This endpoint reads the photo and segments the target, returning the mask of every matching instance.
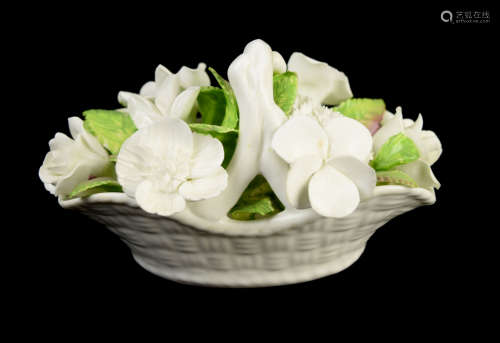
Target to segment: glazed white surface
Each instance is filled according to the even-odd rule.
[[[292,225],[297,226],[323,217],[311,209],[298,210],[287,209],[273,217],[250,221],[238,221],[225,217],[215,221],[198,216],[188,209],[170,217],[172,219],[200,230],[214,233],[249,236],[270,234],[284,230]],[[433,204],[436,200],[434,193],[422,188],[409,188],[395,185],[377,186],[372,196],[361,202],[357,210],[349,216],[337,220],[345,220],[362,211],[375,207],[388,209],[392,206],[396,209],[414,203],[415,207]],[[139,208],[136,201],[123,193],[99,193],[86,198],[79,198],[68,200],[59,199],[59,203],[63,208],[72,209],[77,209],[83,206],[91,206],[95,204],[119,204]],[[401,199],[401,203],[395,203],[391,196]],[[148,214],[144,214],[153,217],[158,216]]]
[[[215,197],[195,202],[188,201],[184,209],[170,216],[161,216],[144,211],[134,198],[124,193],[98,193],[86,198],[66,200],[59,196],[59,203],[63,208],[78,210],[106,226],[126,243],[138,263],[153,274],[180,282],[201,285],[231,287],[254,287],[286,284],[306,281],[339,272],[355,262],[362,253],[368,240],[377,229],[396,216],[420,206],[433,204],[437,199],[432,188],[411,188],[393,185],[370,187],[359,187],[364,195],[354,211],[331,217],[322,216],[312,208],[296,209],[289,201],[286,182],[289,166],[273,149],[272,142],[274,133],[288,118],[273,100],[273,70],[285,70],[284,59],[260,39],[247,44],[244,52],[229,66],[228,77],[239,107],[239,137],[233,157],[227,168],[227,188]],[[272,217],[250,221],[235,221],[226,216],[251,181],[257,174],[262,174],[285,207],[284,211]],[[320,98],[333,105],[340,100],[331,95],[339,93],[342,99],[352,97],[347,77],[324,64],[301,55],[294,55],[298,69],[314,69],[318,79],[323,75],[342,80],[340,91],[328,88]],[[361,159],[369,159],[363,155]]]
[[[400,186],[381,186],[376,188],[372,197],[362,201],[355,212],[344,218],[326,218],[320,216],[312,210],[287,210],[271,218],[251,221],[235,221],[226,217],[215,222],[201,218],[186,210],[172,217],[166,217],[149,214],[141,209],[134,200],[121,193],[99,193],[84,199],[60,200],[61,207],[80,211],[106,226],[128,245],[136,261],[147,270],[159,276],[179,282],[206,286],[229,287],[256,287],[287,284],[306,281],[339,272],[354,263],[362,253],[368,240],[377,229],[396,216],[420,206],[435,203],[434,193],[421,188],[407,188]]]

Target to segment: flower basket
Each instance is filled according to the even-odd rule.
[[[394,115],[387,111],[382,99],[353,99],[347,77],[336,69],[298,53],[293,54],[288,64],[264,42],[257,40],[248,44],[243,53],[228,67],[229,82],[211,69],[221,88],[212,87],[203,63],[196,69],[183,68],[175,75],[160,65],[156,70],[155,81],[146,83],[139,94],[120,92],[119,101],[125,107],[117,111],[91,110],[84,113],[85,122],[75,117],[69,119],[72,139],[59,132],[49,143],[51,149],[40,169],[40,177],[49,191],[58,196],[61,207],[79,211],[105,225],[126,243],[138,264],[155,275],[182,283],[222,287],[257,287],[289,284],[311,280],[336,273],[348,267],[360,257],[368,240],[377,229],[396,216],[420,206],[433,204],[436,200],[434,189],[440,186],[430,167],[441,155],[441,144],[432,131],[422,131],[422,116],[415,121],[403,118],[399,107]]]
[[[179,282],[200,285],[224,287],[255,287],[290,284],[312,280],[336,273],[348,267],[360,257],[368,240],[377,229],[396,216],[420,206],[434,204],[435,195],[424,189],[389,185],[377,187],[372,198],[363,201],[352,215],[341,218],[327,218],[319,216],[312,211],[302,213],[284,212],[269,219],[263,219],[257,222],[247,222],[228,219],[214,226],[186,213],[183,218],[175,219],[151,214],[144,211],[131,199],[120,193],[104,193],[93,195],[88,198],[61,201],[60,205],[64,208],[77,210],[105,225],[128,245],[134,258],[142,267],[156,275]]]

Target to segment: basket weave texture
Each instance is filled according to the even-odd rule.
[[[273,230],[273,220],[260,224],[266,231],[252,236],[246,235],[241,222],[233,230],[229,227],[219,233],[182,223],[171,218],[153,215],[145,212],[121,194],[98,194],[86,199],[78,199],[60,202],[63,207],[76,209],[105,225],[128,245],[136,261],[147,270],[162,277],[184,283],[223,287],[255,287],[288,284],[311,280],[341,271],[357,260],[364,250],[367,241],[378,228],[394,217],[421,205],[433,204],[435,195],[423,189],[413,189],[395,186],[378,187],[375,196],[362,202],[355,212],[345,218],[331,218],[317,217],[306,222],[298,221],[289,227]],[[253,222],[244,222],[251,228]]]

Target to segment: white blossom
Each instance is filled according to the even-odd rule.
[[[171,73],[168,69],[161,65],[156,68],[155,75],[155,81],[150,81],[143,85],[139,94],[121,91],[118,95],[118,101],[124,106],[138,128],[142,128],[167,117],[185,120],[196,114],[197,109],[196,102],[201,86],[210,86],[210,80],[205,70],[207,66],[201,62],[195,70],[184,66],[175,74]]]
[[[290,165],[286,183],[288,200],[297,208],[304,208],[311,207],[321,215],[331,217],[343,217],[353,212],[357,207],[361,199],[365,198],[370,196],[376,184],[376,178],[375,171],[367,164],[370,158],[372,146],[372,138],[370,132],[361,123],[325,108],[312,108],[310,113],[305,113],[305,107],[293,113],[289,120],[277,130],[273,137],[272,144],[274,151]]]
[[[109,167],[110,163],[108,154],[96,138],[85,130],[83,126],[83,121],[77,117],[70,117],[68,121],[72,139],[62,133],[56,133],[55,137],[49,141],[50,151],[46,156],[39,170],[39,176],[48,191],[55,195],[62,196],[69,194],[78,184],[89,179],[89,177],[94,177],[99,176]]]
[[[180,119],[165,118],[161,121],[140,129],[124,142],[117,158],[116,169],[118,180],[126,194],[136,199],[137,203],[147,212],[168,216],[181,211],[186,207],[186,201],[196,201],[214,197],[221,193],[227,186],[227,173],[221,166],[224,156],[223,146],[217,139],[196,133],[192,133],[188,125]]]
[[[436,188],[440,189],[440,184],[433,173],[431,167],[438,159],[442,152],[442,146],[437,136],[433,131],[423,130],[423,118],[420,114],[416,121],[409,119],[404,119],[402,115],[402,108],[398,106],[394,115],[386,111],[382,123],[382,127],[373,135],[374,150],[375,154],[387,140],[394,135],[399,133],[403,133],[413,140],[418,149],[421,157],[416,161],[397,167],[396,168],[406,173],[415,180],[420,187],[428,189]]]

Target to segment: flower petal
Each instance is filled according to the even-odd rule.
[[[375,154],[389,138],[403,131],[403,120],[401,111],[399,107],[398,108],[395,115],[384,123],[381,128],[377,131],[373,137],[373,147]]]
[[[157,90],[156,97],[154,101],[156,106],[163,115],[169,115],[172,105],[177,95],[181,92],[181,88],[178,76],[172,74],[166,76],[164,80],[159,84],[157,84]]]
[[[178,178],[188,177],[189,163],[193,150],[193,138],[192,133],[187,124],[181,120],[166,118],[161,121],[137,131],[124,142],[117,157],[116,170],[119,182],[128,195],[134,196],[137,187],[144,179],[157,178],[167,172]]]
[[[290,165],[290,169],[287,175],[286,186],[287,198],[294,207],[299,209],[311,207],[309,200],[308,189],[308,184],[311,177],[314,173],[320,169],[323,163],[323,159],[316,155],[309,155],[300,158]]]
[[[55,151],[51,151],[46,154],[43,162],[41,167],[39,169],[39,177],[43,183],[50,184],[57,182],[60,179],[61,175],[59,175],[58,170],[60,168],[54,168],[54,160],[56,159],[56,155]],[[62,167],[62,171],[64,171],[64,164]]]
[[[325,158],[327,153],[328,145],[328,137],[323,129],[316,120],[308,116],[302,115],[297,115],[292,117],[275,132],[271,144],[276,153],[288,163],[292,163],[304,156],[315,154]]]
[[[207,65],[203,63],[199,63],[196,69],[192,69],[185,66],[182,67],[177,74],[180,82],[180,86],[183,88],[188,88],[192,86],[210,86],[210,80],[208,75],[205,70]]]
[[[156,85],[160,85],[165,79],[168,75],[172,75],[172,72],[167,69],[167,68],[160,64],[157,67],[155,70],[155,81]]]
[[[155,122],[159,121],[163,118],[158,110],[151,101],[143,97],[133,93],[121,91],[118,95],[118,100],[123,106],[127,106],[127,113],[129,113],[134,123],[138,129],[148,126]]]
[[[72,117],[68,118],[68,124],[70,132],[71,135],[73,139],[75,139],[80,135],[81,135],[83,130],[84,130],[83,126],[83,122],[81,118],[74,116],[76,117]]]
[[[324,122],[324,128],[329,139],[330,157],[332,158],[337,156],[350,155],[364,162],[368,162],[372,147],[372,137],[370,132],[363,124],[353,119],[343,116],[331,118]]]
[[[400,170],[407,174],[416,182],[419,187],[431,190],[434,188],[439,189],[441,185],[434,175],[431,168],[429,164],[421,160],[416,161],[395,167]]]
[[[218,195],[227,187],[227,183],[228,175],[225,169],[221,167],[218,167],[215,172],[211,175],[199,178],[196,178],[185,182],[181,185],[179,189],[179,193],[186,199],[190,200],[195,201],[206,199],[214,197]]]
[[[45,189],[53,195],[56,195],[55,190],[55,185],[54,185],[50,183],[44,183],[44,185]]]
[[[421,131],[423,127],[423,118],[421,114],[420,113],[417,119],[412,126],[413,131],[414,130]]]
[[[311,97],[315,101],[322,104],[335,105],[342,101],[352,97],[352,92],[350,88],[349,82],[345,74],[330,66],[326,63],[315,60],[299,52],[296,52],[292,54],[288,63],[288,69],[297,73],[299,82],[298,90],[300,94]]]
[[[47,153],[44,159],[42,166],[40,167],[39,174],[40,179],[45,183],[55,183],[66,175],[68,175],[79,162],[79,158],[85,159],[82,153],[82,149],[78,149],[75,143],[64,149],[53,150]]]
[[[168,216],[181,211],[185,208],[186,204],[183,197],[176,193],[161,192],[155,187],[151,181],[146,180],[140,183],[137,188],[135,195],[136,200],[140,207],[147,212],[164,216]]]
[[[125,141],[121,148],[117,158],[116,167],[117,178],[125,193],[131,197],[134,197],[138,185],[153,174],[152,168],[148,166],[148,161],[153,160],[152,152],[147,147],[143,147],[138,144],[139,138],[133,135]]]
[[[405,129],[405,133],[408,137],[414,141],[418,148],[421,155],[421,159],[430,165],[430,166],[436,162],[440,156],[442,152],[442,148],[441,143],[436,134],[432,131],[422,130],[423,124],[423,119],[420,114],[416,122],[411,126]]]
[[[177,118],[181,119],[185,121],[192,115],[193,110],[195,107],[200,88],[199,86],[193,86],[188,88],[178,95],[175,99],[172,105],[170,112],[170,118]]]
[[[309,183],[309,199],[314,210],[320,214],[327,217],[335,217],[337,218],[346,216],[352,213],[357,207],[360,201],[359,192],[355,184],[346,176],[331,166],[326,165],[313,175]]]
[[[424,151],[422,159],[431,166],[437,161],[442,153],[442,148],[441,143],[437,136],[433,131],[423,130],[421,133],[420,138],[418,143],[416,143],[420,150]]]
[[[86,181],[91,174],[91,166],[83,163],[78,163],[69,174],[59,179],[57,183],[54,191],[56,195],[63,195],[61,196],[67,195],[80,183]]]
[[[191,167],[190,178],[198,178],[213,174],[221,165],[224,159],[224,150],[221,142],[213,137],[196,133],[193,133],[193,154],[191,162]]]
[[[381,125],[385,125],[387,122],[388,121],[394,118],[394,114],[393,114],[390,112],[386,110],[383,115],[383,118],[381,122]]]
[[[360,198],[363,199],[370,197],[372,194],[377,182],[375,170],[368,165],[353,157],[349,156],[340,156],[328,161],[328,164],[349,178],[357,187],[360,194]]]
[[[412,120],[407,118],[404,118],[403,121],[403,126],[405,129],[414,125],[416,123]]]
[[[323,127],[327,124],[329,120],[340,117],[345,117],[339,112],[333,111],[332,109],[325,106],[319,105],[320,106],[315,106],[312,111],[313,115],[316,117],[319,122]]]
[[[189,161],[193,152],[193,135],[189,127],[184,121],[177,119],[166,118],[161,121],[143,130],[137,135],[140,141],[140,145],[149,148],[158,157],[165,161],[174,163],[183,160]]]
[[[77,145],[77,146],[86,148],[84,150],[86,154],[89,152],[96,154],[97,156],[91,156],[91,159],[99,157],[106,159],[108,158],[108,154],[104,148],[100,143],[96,137],[91,134],[84,128],[82,119],[75,117],[69,117],[68,122],[71,134],[75,141],[81,140]]]
[[[272,51],[272,52],[273,72],[276,73],[281,73],[279,74],[286,72],[287,68],[286,62],[285,61],[281,55],[276,51]]]
[[[54,138],[49,141],[49,146],[51,150],[63,149],[73,144],[74,142],[73,140],[66,135],[60,132],[56,133]]]
[[[156,94],[156,84],[154,81],[150,81],[146,83],[141,87],[139,94],[144,97],[150,99],[150,98],[154,98]]]
[[[103,159],[109,159],[109,155],[108,153],[96,137],[88,132],[88,131],[84,129],[81,136],[82,138],[82,142],[85,146],[88,149],[94,153],[98,156]]]

